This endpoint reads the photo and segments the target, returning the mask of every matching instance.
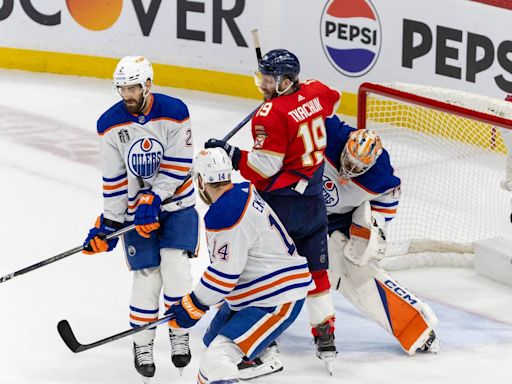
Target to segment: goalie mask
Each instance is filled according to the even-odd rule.
[[[373,131],[370,131],[366,129],[360,129],[350,133],[348,140],[342,152],[340,160],[340,177],[345,180],[362,175],[370,169],[375,163],[382,152],[382,145],[380,137]]]
[[[211,205],[212,201],[206,190],[206,184],[212,184],[231,181],[232,162],[224,149],[220,148],[208,148],[200,151],[194,160],[193,167],[193,177],[201,198],[206,204]]]

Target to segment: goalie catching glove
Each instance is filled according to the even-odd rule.
[[[153,192],[149,192],[144,194],[140,197],[134,219],[135,228],[139,235],[145,238],[150,238],[150,233],[160,227],[159,219],[161,200],[159,196]]]
[[[182,297],[183,298],[171,306],[165,313],[165,315],[173,315],[168,325],[173,328],[189,328],[195,325],[204,314],[210,308],[200,303],[193,292]]]
[[[82,252],[85,254],[94,254],[102,252],[110,252],[115,248],[118,242],[119,238],[115,238],[106,240],[106,236],[122,228],[123,224],[104,218],[102,213],[97,219],[94,227],[89,231],[88,235],[83,244],[84,248]]]

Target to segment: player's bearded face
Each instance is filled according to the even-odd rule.
[[[137,84],[138,85],[120,86],[118,88],[118,93],[122,96],[124,104],[127,110],[131,113],[138,113],[141,109],[144,102],[143,89],[141,85]]]
[[[206,190],[206,185],[203,181],[200,175],[195,176],[195,181],[198,188],[200,198],[205,204],[210,205],[212,204],[212,200]]]
[[[278,96],[276,90],[276,80],[273,76],[269,75],[264,75],[259,72],[257,72],[255,76],[255,82],[260,91],[263,95],[265,101],[269,101],[273,98]]]

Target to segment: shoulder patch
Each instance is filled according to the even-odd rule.
[[[182,100],[165,95],[164,94],[154,93],[154,104],[151,117],[154,119],[165,118],[180,122],[185,120],[189,118],[189,113],[188,109],[186,105]]]
[[[120,101],[111,107],[105,112],[101,115],[97,122],[97,133],[102,136],[109,128],[131,122],[124,108],[123,101]]]
[[[229,229],[237,225],[243,216],[245,212],[252,195],[249,183],[241,183],[239,184],[234,184],[234,187],[230,190],[226,192],[213,204],[210,207],[204,218],[206,230],[213,231],[220,231]]]

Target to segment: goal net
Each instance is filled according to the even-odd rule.
[[[464,92],[426,86],[399,83],[393,84],[379,84],[363,83],[359,89],[358,116],[358,127],[374,129],[380,134],[385,149],[389,151],[395,173],[402,181],[402,193],[396,217],[389,225],[387,234],[388,242],[387,257],[422,252],[472,252],[472,242],[499,236],[512,239],[510,193],[501,189],[500,181],[505,175],[507,151],[512,133],[512,103]]]

